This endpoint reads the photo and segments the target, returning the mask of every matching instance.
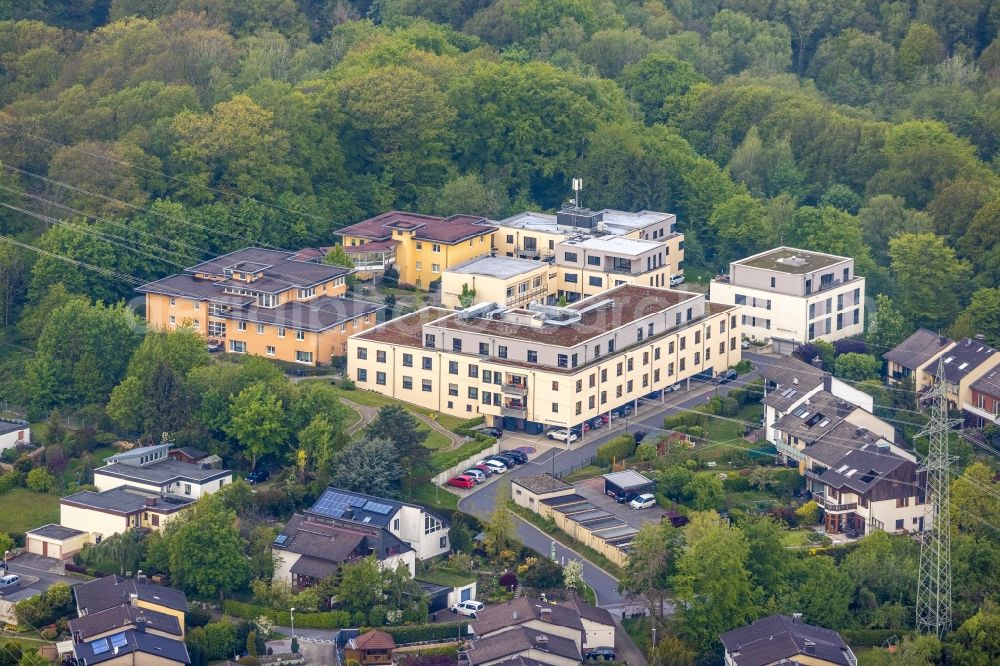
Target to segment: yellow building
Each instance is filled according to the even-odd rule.
[[[523,306],[533,302],[545,302],[550,295],[554,295],[557,283],[557,272],[549,263],[516,258],[483,256],[469,261],[443,272],[441,290],[441,306],[448,308],[460,308],[460,296],[465,286],[476,292],[472,303],[496,302],[508,306]]]
[[[715,374],[741,361],[738,307],[707,303],[705,295],[625,284],[566,307],[532,305],[527,308],[508,308],[495,304],[481,304],[459,312],[429,307],[351,337],[348,342],[348,371],[359,387],[459,417],[485,416],[487,424],[537,433],[548,427],[576,426],[591,418],[625,407],[707,370]]]
[[[346,352],[346,337],[374,326],[379,305],[345,298],[348,269],[299,259],[291,252],[256,248],[247,248],[203,262],[180,273],[144,285],[136,290],[146,295],[146,317],[151,326],[164,330],[173,330],[180,326],[188,326],[231,353],[246,353],[310,365],[327,364]]]
[[[391,211],[339,230],[346,253],[356,258],[357,266],[362,275],[378,275],[393,265],[398,270],[400,283],[428,290],[431,282],[441,279],[444,271],[474,258],[489,254],[492,249],[492,238],[496,228],[483,218],[465,215],[455,215],[445,218],[398,211]]]

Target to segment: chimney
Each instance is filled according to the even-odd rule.
[[[139,633],[144,633],[146,628],[146,619],[143,617],[138,617],[135,621],[135,631]]]
[[[939,336],[939,343],[941,346],[945,346],[949,343],[949,339],[946,337],[942,335],[943,336]]]
[[[78,630],[74,632],[73,637],[75,643],[82,643],[83,641],[82,636],[82,632]]]
[[[552,608],[541,608],[541,618],[543,621],[550,622],[552,621]]]
[[[980,342],[985,342],[985,335],[983,334],[975,334],[975,339]]]
[[[799,383],[799,381],[797,377],[793,377],[792,382],[793,385],[798,385]]]
[[[811,361],[811,365],[819,369],[822,369],[822,360],[820,356],[815,356]]]
[[[135,593],[130,593],[129,596],[129,602],[132,607],[137,607],[138,605],[138,595]]]
[[[146,497],[145,500],[144,505],[147,507],[153,507],[157,506],[157,498],[155,497]]]
[[[802,619],[802,613],[798,612],[792,614],[792,619],[794,623],[801,623]]]
[[[807,640],[804,644],[804,652],[809,655],[815,655],[815,644],[812,640]]]
[[[147,577],[142,570],[138,570],[136,576],[137,582],[142,583],[146,583],[147,581]]]
[[[538,634],[535,641],[537,645],[542,646],[547,646],[548,642],[548,637],[543,634]]]

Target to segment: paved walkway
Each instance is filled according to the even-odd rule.
[[[465,438],[449,430],[436,421],[418,412],[410,412],[424,423],[434,430],[448,437],[451,442],[448,446],[437,450],[438,452],[455,450],[465,443]]]
[[[347,434],[352,434],[359,430],[376,418],[378,413],[377,409],[373,407],[359,404],[342,397],[340,399],[343,404],[360,415],[360,419],[353,425],[347,429]]]

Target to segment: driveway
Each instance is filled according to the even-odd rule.
[[[637,529],[650,522],[660,522],[664,508],[657,506],[641,510],[630,509],[626,503],[619,504],[615,499],[605,494],[604,489],[604,480],[601,476],[583,480],[575,484],[577,493],[587,498],[590,503],[622,520],[632,527]]]

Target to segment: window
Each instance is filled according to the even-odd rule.
[[[643,334],[644,332],[642,327],[639,327],[636,332],[636,337],[637,341],[641,341],[643,338]]]
[[[311,297],[315,295],[316,291],[315,287],[309,287],[311,288],[301,289],[303,288],[298,289],[298,298],[302,299],[306,299]]]
[[[578,354],[574,353],[571,358],[571,367],[577,367],[578,363]]]
[[[404,389],[411,390],[413,387],[413,382],[412,377],[408,376],[402,376],[402,388]]]
[[[686,315],[686,320],[688,321],[692,320],[693,316],[693,308],[687,308]]]
[[[621,385],[616,386],[616,398],[621,398],[623,394],[623,389]]]
[[[435,253],[440,253],[441,251],[441,246],[442,245],[434,243],[436,244],[432,244],[432,252]]]
[[[622,362],[618,362],[616,366],[616,376],[622,376],[623,372],[623,364]]]
[[[448,373],[452,375],[458,375],[458,361],[448,361]]]
[[[379,370],[376,374],[376,385],[386,385],[386,373]]]
[[[536,363],[538,360],[537,350],[527,350],[527,361],[531,363]]]
[[[679,350],[683,351],[684,350],[686,349],[686,337],[682,335],[679,339]]]
[[[607,403],[607,392],[605,391],[601,391],[600,397],[600,401],[602,405]]]
[[[735,297],[735,304],[738,305],[746,305],[747,299],[745,295],[740,294],[736,294]]]
[[[719,343],[719,355],[724,354],[725,350],[725,343],[724,341]]]
[[[506,241],[509,245],[514,243],[514,236],[510,234],[509,233],[506,237]]]
[[[498,348],[498,357],[501,358],[507,358],[507,347],[503,345],[499,345]]]
[[[573,273],[568,273],[563,277],[567,283],[578,283],[578,276]]]
[[[286,336],[286,331],[285,327],[279,327],[278,330],[278,337],[281,338],[285,338]]]
[[[367,370],[364,368],[359,368],[357,371],[357,381],[362,382],[367,382]]]
[[[420,241],[416,241],[415,244],[415,249],[418,250],[422,250],[422,244]]]
[[[169,305],[171,306],[175,306],[176,304],[176,298],[174,297],[170,297],[169,300]]]
[[[590,409],[594,409],[595,407],[595,398],[594,396],[590,396],[589,398],[588,396],[588,408]]]
[[[642,357],[643,361],[643,365],[648,365],[649,363],[649,353],[644,351]]]
[[[853,311],[853,324],[855,325],[859,324],[860,320],[860,310],[861,309],[857,308]]]
[[[235,353],[246,353],[246,343],[242,341],[230,340],[230,352]]]
[[[564,354],[559,354],[557,357],[557,366],[560,368],[568,368],[568,355]]]
[[[386,351],[382,350],[376,350],[376,361],[380,363],[386,363],[387,358]]]
[[[596,386],[596,375],[595,373],[591,373],[589,377],[589,381],[588,384],[590,388],[592,388]]]
[[[770,286],[771,288],[775,288],[776,286],[776,277],[772,276],[771,278],[770,276]]]
[[[532,282],[532,288],[539,288],[541,285],[541,277],[535,277]]]
[[[678,313],[675,313],[675,325],[679,326],[682,322],[682,315],[680,312],[676,312]]]
[[[694,363],[695,365],[699,365],[701,361],[700,358],[701,355],[700,352],[695,352],[694,357]]]
[[[615,341],[616,340],[612,339],[608,341],[608,352],[609,354],[614,352],[615,350]]]
[[[367,353],[367,349],[364,347],[357,347],[357,358],[360,360],[367,360],[368,356]]]
[[[176,323],[176,318],[174,315],[170,315],[169,318],[169,322],[171,325],[175,325]]]
[[[237,330],[240,331],[246,331],[246,322],[244,321],[239,321],[237,324]]]
[[[843,314],[839,312],[836,316],[836,329],[840,331],[843,327]]]
[[[491,393],[487,391],[483,391],[481,396],[482,398],[481,403],[488,406],[491,402]]]
[[[276,354],[276,350],[274,346],[270,345],[266,346],[266,354],[269,356],[273,356]]]
[[[647,326],[647,330],[646,333],[648,337],[649,337],[653,336],[654,332],[654,324],[650,322]]]
[[[422,269],[422,261],[416,261],[415,264],[415,270],[417,271],[421,271]]]
[[[478,399],[479,392],[477,387],[469,387],[467,393],[469,399]]]
[[[483,370],[482,374],[482,378],[483,382],[488,384],[492,382],[492,378],[493,374],[490,370]],[[499,377],[500,373],[498,370],[497,374]]]
[[[192,493],[192,488],[191,484],[184,484],[184,494],[187,495],[191,495]]]
[[[471,378],[478,378],[479,376],[478,365],[472,364],[469,365],[468,376]]]
[[[653,358],[655,360],[653,361],[661,359],[661,348],[659,347],[655,347],[654,350],[654,354]]]
[[[602,287],[603,285],[603,278],[596,276],[590,276],[588,282],[589,286]]]
[[[479,344],[479,354],[485,356],[489,356],[489,344],[481,342]]]
[[[736,340],[735,336],[730,338],[730,350],[735,350],[736,348]]]
[[[630,393],[633,391],[633,380],[628,380],[626,386],[626,391]]]
[[[440,273],[440,264],[434,263],[432,265],[432,272],[435,273]]]
[[[670,354],[674,354],[675,349],[675,345],[674,341],[670,341],[669,343],[668,341],[668,348],[667,353]]]
[[[813,304],[809,304],[808,315],[809,319],[811,319],[815,318],[816,314],[816,303],[811,303]]]
[[[572,262],[574,263],[578,261],[577,253],[573,252],[564,252],[564,260],[567,262]]]
[[[402,365],[405,367],[413,367],[413,358],[412,354],[404,353],[403,356]]]
[[[699,331],[695,331],[694,336],[694,344],[699,344],[701,341],[701,332]]]
[[[594,358],[599,357],[601,353],[601,349],[600,344],[598,344],[594,346]]]
[[[454,338],[452,345],[453,351],[460,352],[462,351],[462,340],[458,338]]]
[[[600,381],[602,382],[606,382],[608,377],[607,373],[607,369],[605,368],[606,369],[601,369],[600,374]]]
[[[672,376],[674,373],[674,363],[673,362],[669,363],[668,362],[667,373],[668,376]]]
[[[432,392],[432,383],[430,379],[422,379],[422,392]]]
[[[313,353],[304,351],[296,351],[296,361],[302,363],[313,363]]]
[[[904,530],[904,519],[897,519],[895,522],[895,529],[898,531]]]
[[[844,299],[843,294],[839,294],[837,297],[837,308],[838,310],[842,310],[844,306]]]
[[[433,370],[433,361],[432,357],[428,357],[424,356],[426,357],[422,357],[422,369],[427,370]]]
[[[627,361],[627,371],[631,372],[633,370],[634,366],[634,359],[632,358],[628,358]]]
[[[896,508],[904,508],[909,506],[909,497],[905,497],[901,498],[896,498]]]
[[[653,381],[655,382],[659,382],[660,380],[660,370],[658,369],[654,369],[653,377]]]
[[[436,336],[433,334],[425,334],[424,339],[424,343],[425,347],[432,349],[436,347]]]
[[[577,392],[581,392],[583,387],[583,383],[581,379],[577,379],[575,383],[575,391]]]
[[[450,383],[448,386],[448,395],[450,396],[457,397],[459,394],[458,384]]]
[[[218,322],[208,321],[208,333],[209,337],[225,337],[226,333],[226,324],[222,322]]]
[[[296,340],[301,341],[305,340],[305,332],[302,330],[296,330]]]
[[[552,404],[552,413],[558,413],[559,409],[559,404],[554,402]]]
[[[582,402],[578,400],[575,404],[575,415],[581,415],[582,411]]]
[[[815,324],[811,323],[808,326],[808,339],[811,340],[815,338]]]

